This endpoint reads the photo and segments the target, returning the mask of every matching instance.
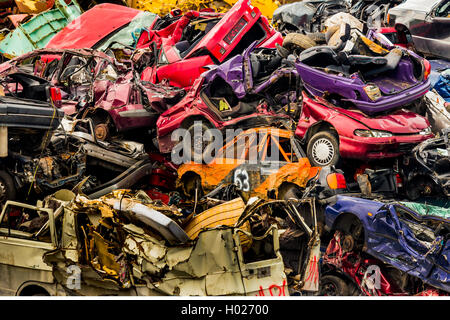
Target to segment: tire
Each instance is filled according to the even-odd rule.
[[[302,195],[303,192],[302,192],[301,188],[294,184],[290,184],[283,186],[279,189],[278,196],[278,200],[287,200],[292,198],[296,199],[300,199]]]
[[[15,200],[16,196],[16,188],[13,179],[6,171],[2,170],[0,170],[0,209],[2,205],[2,204],[6,202],[8,200]]]
[[[200,137],[196,137],[195,134],[196,131],[201,132],[201,136],[204,137],[204,133],[211,127],[203,121],[196,121],[188,127],[187,132],[190,136],[190,146],[183,147],[183,150],[189,150],[190,154],[190,160],[193,161],[201,159],[201,163],[204,163],[203,158],[204,160],[204,155],[207,148],[210,143],[203,141],[201,143],[201,150],[202,151],[198,152],[195,146],[199,144],[201,140],[198,140]],[[183,138],[183,142],[187,141],[186,135],[184,140]]]
[[[283,41],[283,42],[282,46],[290,50],[296,50],[300,49],[300,52],[309,48],[316,46],[316,42],[309,37],[305,35],[297,33],[290,33],[288,34],[287,34]]]
[[[311,39],[317,43],[324,43],[326,42],[326,38],[325,33],[321,32],[315,32],[311,33],[307,33],[307,36]]]
[[[348,286],[344,280],[336,276],[332,275],[326,275],[320,278],[320,286],[319,290],[321,296],[347,296],[349,295],[349,291]]]
[[[337,139],[335,135],[327,131],[326,131],[316,133],[308,142],[307,149],[307,156],[312,166],[321,166],[336,165],[340,159],[339,150],[339,144]]]

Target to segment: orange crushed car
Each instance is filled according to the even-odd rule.
[[[180,166],[178,171],[177,187],[181,189],[185,195],[190,197],[201,196],[221,185],[234,184],[247,196],[258,196],[262,198],[275,198],[282,199],[299,196],[309,180],[319,172],[320,168],[311,166],[299,143],[290,131],[276,128],[265,127],[245,130],[228,142],[217,153],[210,163],[206,164],[191,162]]]

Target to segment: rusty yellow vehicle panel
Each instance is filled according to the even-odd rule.
[[[219,151],[214,159],[208,164],[203,164],[192,162],[181,165],[178,172],[177,186],[181,188],[186,196],[192,196],[196,183],[201,185],[202,193],[207,193],[220,185],[235,184],[239,190],[251,196],[258,196],[266,199],[268,191],[273,190],[278,198],[283,189],[288,186],[293,186],[299,189],[304,188],[307,182],[319,172],[320,168],[311,166],[302,149],[290,131],[274,128],[258,128],[244,131],[229,142]]]

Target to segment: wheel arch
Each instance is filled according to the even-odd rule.
[[[205,121],[211,127],[215,127],[208,118],[202,115],[193,115],[189,116],[181,122],[180,128],[186,129],[186,130],[196,121]]]
[[[333,233],[338,230],[342,227],[349,226],[352,221],[356,221],[362,225],[362,233],[363,233],[362,237],[364,241],[364,246],[366,246],[367,242],[367,232],[365,226],[363,222],[356,214],[349,211],[345,211],[342,213],[335,219],[331,228],[331,232]]]
[[[337,139],[339,146],[340,144],[340,139],[339,134],[336,128],[329,122],[325,120],[320,120],[308,128],[304,137],[302,140],[302,144],[306,145],[313,136],[317,133],[323,131],[328,131],[335,135]]]
[[[17,289],[16,296],[26,296],[41,295],[50,296],[55,295],[55,290],[51,290],[53,289],[49,288],[55,285],[50,284],[33,281],[28,281],[24,283]]]

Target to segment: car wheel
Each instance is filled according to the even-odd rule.
[[[326,41],[325,33],[321,32],[314,32],[312,33],[307,33],[307,36],[311,39],[317,43],[325,43]]]
[[[336,137],[330,132],[319,132],[312,137],[309,141],[307,147],[307,154],[308,158],[313,166],[321,166],[336,165],[338,162],[340,157],[339,154],[339,145]]]
[[[110,139],[114,130],[114,124],[112,124],[112,120],[107,116],[97,114],[92,116],[93,125],[94,129],[94,133],[97,140],[102,141],[106,141]]]
[[[0,210],[3,204],[8,200],[14,200],[16,197],[16,190],[13,179],[12,178],[6,171],[0,170]]]
[[[336,276],[332,275],[326,275],[320,278],[320,295],[325,296],[348,296],[348,287],[345,281],[342,279]]]
[[[103,123],[99,124],[97,124],[94,129],[96,138],[98,140],[103,141],[107,140],[110,136],[110,131],[107,125]]]
[[[205,137],[205,133],[210,127],[203,121],[196,121],[188,127],[187,132],[188,136],[183,139],[184,142],[190,140],[190,146],[183,147],[183,150],[189,150],[190,154],[190,160],[192,161],[201,160],[201,163],[203,163],[204,155],[207,148],[210,142],[203,139]]]
[[[316,42],[306,35],[301,34],[297,33],[291,33],[287,34],[283,41],[282,47],[286,48],[291,51],[294,50],[302,51],[312,47],[316,46]]]

